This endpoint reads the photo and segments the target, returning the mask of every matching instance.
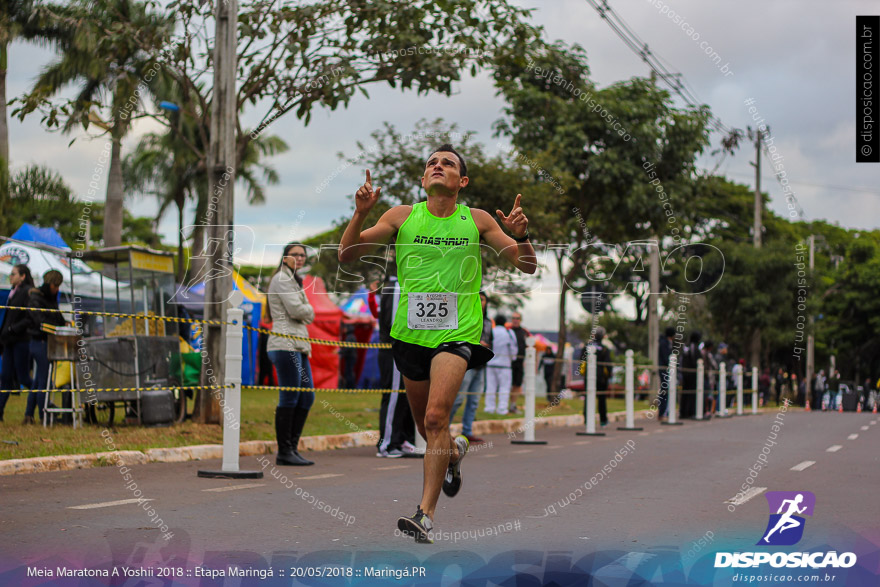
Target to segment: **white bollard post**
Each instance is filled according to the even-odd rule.
[[[634,416],[634,354],[632,350],[627,350],[625,354],[625,393],[626,425],[623,427],[618,427],[618,430],[628,430],[633,431],[644,430],[640,427],[635,427]]]
[[[758,368],[753,366],[752,371],[752,406],[751,414],[758,414],[757,408],[758,404]]]
[[[696,392],[696,413],[695,420],[704,420],[704,382],[705,368],[703,359],[698,359],[697,364],[697,368],[696,383],[697,387]]]
[[[683,425],[677,419],[677,360],[677,355],[673,354],[669,358],[668,398],[668,416],[666,421],[660,423],[664,425]]]
[[[730,417],[726,408],[727,386],[727,380],[726,363],[721,361],[719,368],[718,404],[718,418],[725,418]]]
[[[585,413],[586,432],[577,432],[577,435],[586,436],[605,436],[604,432],[596,432],[595,424],[596,414],[596,378],[597,368],[596,347],[592,344],[587,346],[586,390]]]
[[[546,441],[535,441],[535,394],[537,362],[537,353],[535,347],[535,337],[528,337],[526,340],[526,349],[523,368],[524,368],[524,421],[523,426],[524,440],[515,439],[510,442],[513,444],[547,444]]]
[[[736,383],[737,387],[737,392],[736,396],[737,400],[737,407],[736,414],[741,416],[743,413],[743,407],[744,391],[743,387],[744,383],[744,369],[737,369],[737,379]]]
[[[211,478],[258,479],[263,477],[263,471],[242,471],[239,467],[239,454],[241,411],[241,382],[243,335],[243,311],[239,308],[244,298],[240,292],[234,291],[230,299],[232,307],[227,310],[227,323],[224,327],[226,332],[225,341],[225,379],[224,383],[227,387],[222,390],[221,415],[223,422],[223,438],[222,467],[220,471],[198,471],[198,476]]]

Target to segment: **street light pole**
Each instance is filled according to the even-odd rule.
[[[233,222],[233,202],[236,160],[235,149],[236,114],[237,26],[238,0],[217,0],[215,8],[216,29],[214,55],[214,78],[208,159],[208,170],[211,184],[210,201],[216,208],[208,213],[208,244],[206,250],[208,269],[202,272],[206,283],[205,320],[221,322],[225,320],[225,312],[232,288]],[[205,335],[207,358],[201,374],[202,386],[222,386],[225,380],[225,339],[223,326],[207,324]],[[199,394],[197,407],[198,421],[205,423],[218,423],[220,419],[219,401],[224,390],[217,389]]]

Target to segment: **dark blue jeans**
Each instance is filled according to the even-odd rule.
[[[32,384],[30,376],[30,353],[28,340],[4,345],[2,357],[2,370],[0,370],[0,389],[8,390],[22,386],[31,390]],[[2,420],[9,393],[0,393],[0,420]],[[17,385],[13,384],[17,376]]]
[[[268,352],[269,357],[277,372],[279,387],[304,387],[313,388],[313,383],[311,369],[308,357],[302,353],[293,351],[281,351],[277,350]],[[309,411],[315,400],[315,392],[301,392],[279,391],[279,400],[278,407],[299,408]]]
[[[37,390],[47,390],[48,380],[49,362],[47,352],[47,340],[32,340],[29,345],[31,360],[36,361],[36,370],[35,377],[33,381],[32,389]],[[45,392],[29,392],[26,407],[25,416],[33,416],[36,408],[42,421],[43,416],[43,410],[45,399]]]

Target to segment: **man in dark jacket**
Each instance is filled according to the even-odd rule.
[[[660,379],[661,387],[658,396],[658,418],[661,422],[666,415],[668,399],[669,383],[669,373],[668,369],[670,356],[672,354],[675,331],[674,327],[667,327],[664,335],[659,339],[658,354],[658,361],[660,369]]]
[[[27,332],[30,336],[30,356],[36,363],[36,371],[32,389],[39,390],[49,389],[48,374],[49,369],[48,350],[48,334],[41,329],[43,324],[63,326],[65,321],[61,313],[57,312],[58,308],[57,297],[64,277],[58,270],[49,270],[43,276],[43,284],[38,288],[31,289],[28,307],[34,309],[28,312],[29,324]],[[28,394],[24,423],[32,423],[35,409],[39,410],[39,418],[43,419],[43,411],[45,400],[45,392],[32,392]]]
[[[701,350],[699,346],[702,334],[698,331],[693,331],[690,336],[690,343],[685,347],[681,363],[682,373],[682,393],[679,394],[680,400],[680,415],[682,419],[695,417],[696,413],[696,399],[695,392],[697,383],[696,371],[698,358],[701,358]]]
[[[2,363],[2,371],[0,371],[0,389],[18,389],[21,384],[28,389],[32,388],[29,372],[29,336],[27,332],[29,321],[27,311],[7,309],[0,330],[0,342],[3,346]],[[11,290],[5,306],[28,308],[29,291],[35,286],[28,265],[19,264],[14,266],[10,274]],[[0,421],[2,421],[9,393],[0,393]]]

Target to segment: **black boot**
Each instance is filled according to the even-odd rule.
[[[303,459],[295,452],[296,442],[293,442],[291,436],[296,408],[277,407],[275,414],[275,424],[278,447],[278,453],[276,459],[276,465],[289,466],[304,466],[312,463]]]
[[[307,418],[309,413],[309,409],[296,408],[291,427],[291,442],[294,454],[301,459],[305,464],[310,465],[314,464],[314,462],[303,457],[298,452],[297,447]]]

